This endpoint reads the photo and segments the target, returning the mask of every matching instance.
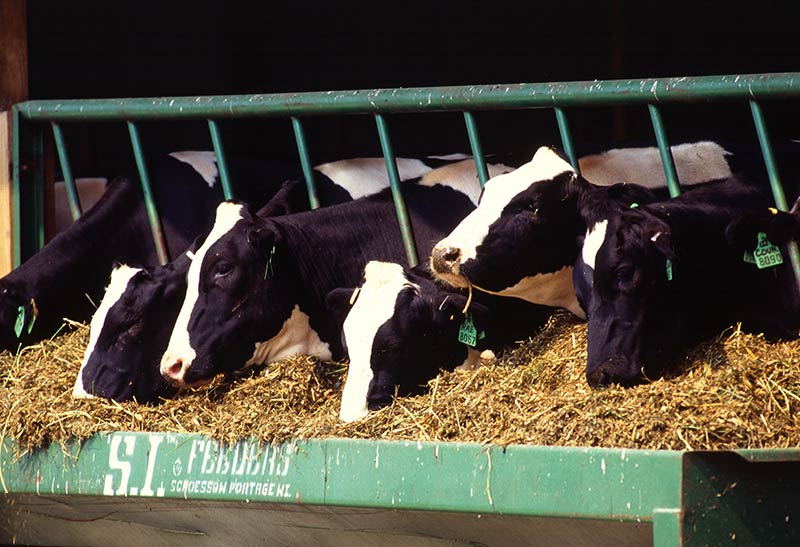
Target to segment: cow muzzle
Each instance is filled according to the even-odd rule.
[[[448,246],[437,247],[432,250],[430,261],[433,271],[440,274],[459,275],[459,271],[462,253],[460,248]]]
[[[166,355],[161,365],[161,373],[167,382],[176,387],[181,387],[185,385],[184,377],[186,370],[188,367],[181,358],[170,358]]]
[[[591,388],[598,388],[610,386],[612,384],[618,384],[624,387],[629,387],[641,383],[644,379],[641,369],[634,361],[624,356],[615,356],[601,363],[591,371],[586,373],[586,379]]]

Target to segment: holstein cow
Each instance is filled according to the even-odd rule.
[[[767,198],[755,185],[735,177],[694,188],[674,199],[618,211],[598,226],[588,238],[585,246],[594,249],[595,253],[584,253],[584,260],[593,268],[594,276],[590,295],[581,296],[588,304],[588,353],[586,377],[592,387],[615,383],[628,386],[661,373],[667,359],[691,343],[716,334],[739,321],[745,329],[764,333],[769,337],[797,337],[800,318],[796,306],[786,304],[786,294],[792,293],[791,302],[797,303],[797,288],[789,265],[761,268],[744,260],[742,252],[727,244],[725,230],[732,221],[767,207]]]
[[[436,277],[456,287],[473,286],[487,292],[520,298],[536,304],[565,308],[585,319],[585,314],[576,297],[572,280],[572,270],[587,229],[607,214],[608,210],[635,202],[653,201],[659,195],[639,185],[646,186],[665,194],[665,181],[657,148],[642,148],[635,153],[628,149],[617,149],[579,160],[583,176],[578,176],[569,163],[552,148],[541,147],[531,161],[512,172],[487,181],[479,206],[459,224],[454,231],[434,246],[431,257],[431,267]],[[731,175],[726,151],[715,143],[702,142],[672,147],[672,151],[681,181],[685,184],[694,184]],[[614,161],[620,156],[624,158],[638,157],[634,164]],[[606,184],[623,181],[630,184],[598,185],[588,182],[593,180]],[[619,168],[619,177],[612,175]]]
[[[159,361],[167,346],[171,330],[163,325],[174,325],[186,288],[186,275],[190,261],[183,256],[164,267],[134,268],[123,265],[114,269],[105,295],[92,320],[90,339],[73,391],[75,397],[101,396],[120,401],[134,398],[140,402],[157,402],[159,398],[175,391],[167,388],[159,371]],[[317,167],[318,193],[323,206],[351,201],[351,196],[373,193],[389,185],[384,161],[380,158],[357,158],[324,164]],[[307,210],[309,206],[305,185],[298,181],[288,181],[257,214],[262,218]],[[451,173],[450,164],[454,162],[462,167],[464,177],[478,187],[474,166],[471,160],[464,162],[454,156],[442,158],[425,158],[425,163],[417,159],[398,159],[399,176],[421,180],[413,176],[423,172],[433,179],[442,178],[429,166],[440,165]],[[159,325],[158,330],[151,327],[155,324]]]
[[[390,403],[396,391],[401,395],[421,393],[427,382],[441,370],[470,369],[479,366],[481,350],[489,349],[497,353],[515,342],[528,338],[550,315],[552,309],[513,298],[498,297],[476,292],[472,301],[466,292],[438,287],[424,266],[408,269],[396,263],[370,261],[364,269],[364,282],[357,288],[339,288],[329,292],[326,305],[339,319],[349,360],[347,379],[343,389],[340,418],[345,421],[356,420]]]
[[[375,195],[319,210],[272,218],[263,218],[253,214],[242,203],[226,202],[219,206],[214,227],[197,252],[188,272],[187,294],[161,363],[161,373],[177,386],[196,384],[207,381],[218,373],[239,369],[248,364],[269,363],[293,354],[310,354],[326,359],[344,357],[338,326],[325,307],[325,297],[331,289],[358,285],[365,264],[370,260],[406,261],[391,193],[386,190]],[[404,193],[418,253],[427,257],[434,242],[450,231],[475,206],[465,194],[442,184],[427,186],[405,183]]]
[[[38,253],[0,280],[0,349],[12,350],[52,335],[60,326],[64,317],[80,321],[90,319],[115,261],[146,267],[157,266],[157,255],[153,244],[138,175],[133,174],[113,179],[102,198],[77,221],[53,239]],[[210,230],[216,205],[223,199],[214,152],[205,151],[180,151],[153,161],[149,168],[155,202],[160,214],[170,256],[177,256],[184,251],[197,235]],[[321,203],[336,203],[361,197],[389,185],[383,158],[356,158],[323,164],[315,169]],[[229,167],[235,196],[257,207],[263,204],[288,180],[300,180],[301,173],[296,162],[230,158]],[[397,164],[401,179],[420,177],[437,166],[459,160],[460,157],[436,159],[399,158]],[[308,209],[308,199],[304,187],[300,185],[287,194],[288,210]]]

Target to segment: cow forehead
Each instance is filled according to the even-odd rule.
[[[477,248],[488,234],[490,226],[501,216],[503,210],[514,197],[528,189],[535,183],[552,179],[563,172],[574,172],[571,166],[550,148],[541,147],[531,160],[514,171],[494,177],[486,183],[481,201],[477,208],[471,213],[443,240],[436,246],[460,248],[462,253],[461,257],[462,261],[476,258]]]
[[[585,264],[594,270],[597,253],[605,240],[608,221],[609,220],[605,219],[596,223],[587,230],[587,234],[584,240],[582,251],[582,259]]]
[[[497,176],[486,183],[479,208],[486,206],[495,210],[499,213],[514,197],[530,187],[532,183],[551,179],[564,172],[573,171],[571,165],[549,148],[541,147],[530,161],[510,173]]]

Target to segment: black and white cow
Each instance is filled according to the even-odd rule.
[[[347,378],[343,389],[340,417],[343,421],[354,421],[390,403],[396,392],[401,395],[418,394],[425,388],[426,383],[442,370],[471,369],[479,366],[481,351],[488,349],[497,352],[532,335],[550,316],[552,309],[513,298],[497,297],[475,291],[473,301],[465,291],[443,288],[435,284],[431,274],[424,266],[408,269],[396,263],[372,261],[365,266],[363,284],[356,288],[337,288],[327,296],[327,306],[339,318],[349,359]]]
[[[116,261],[150,268],[157,264],[157,254],[152,240],[138,175],[131,174],[113,179],[103,196],[77,221],[19,267],[0,280],[0,349],[13,350],[51,335],[61,326],[64,316],[81,322],[90,318]],[[170,256],[179,256],[198,235],[210,230],[216,206],[223,198],[215,156],[211,151],[180,151],[153,161],[149,168],[155,202],[160,214]],[[383,158],[353,158],[319,165],[314,169],[321,203],[337,203],[358,198],[389,186]],[[288,180],[300,180],[301,172],[297,162],[291,162],[231,157],[228,165],[235,196],[257,207],[263,204]],[[460,157],[441,158],[397,158],[400,179],[416,178],[431,172],[434,167],[458,161]],[[296,185],[287,196],[287,210],[308,209],[308,197],[303,185]],[[14,328],[20,320],[25,328]]]
[[[92,320],[91,336],[73,392],[75,397],[102,396],[119,401],[134,398],[140,402],[155,402],[170,390],[163,386],[158,363],[167,346],[170,332],[164,325],[173,325],[185,293],[189,261],[182,256],[166,266],[143,268],[119,267],[113,271],[105,296]],[[316,166],[318,193],[323,206],[351,201],[351,196],[362,196],[385,188],[388,184],[384,161],[380,158],[354,158]],[[463,178],[478,189],[477,177],[472,160],[464,161],[459,157],[450,156],[443,158],[428,157],[423,160],[403,158],[397,159],[401,179],[409,178],[432,185],[432,180],[442,178],[435,173],[442,168],[453,174],[452,164],[458,165]],[[304,184],[298,181],[287,181],[258,213],[261,218],[308,210],[309,204]],[[492,170],[511,168],[493,165]],[[159,324],[159,329],[153,329],[152,324]],[[423,172],[423,178],[414,177]],[[433,170],[434,165],[440,165],[439,169]]]
[[[618,211],[599,224],[587,238],[583,259],[594,270],[593,282],[577,289],[592,291],[581,299],[588,303],[588,353],[586,375],[588,383],[594,387],[615,383],[628,386],[662,373],[668,359],[691,343],[715,335],[738,322],[747,330],[764,333],[769,337],[796,338],[800,327],[797,288],[790,264],[786,263],[762,269],[744,260],[742,251],[727,244],[726,229],[730,223],[756,211],[766,210],[769,200],[757,186],[736,176],[689,190],[675,199]]]
[[[313,211],[272,218],[263,218],[250,212],[244,204],[228,201],[219,206],[214,227],[197,252],[188,272],[187,293],[161,364],[161,373],[176,385],[191,385],[207,381],[218,373],[239,369],[248,364],[267,363],[298,353],[338,359],[344,356],[338,325],[325,307],[325,297],[331,289],[357,285],[368,260],[406,261],[391,193],[386,191],[348,203]],[[466,194],[440,183],[428,187],[417,183],[405,183],[404,194],[418,254],[427,256],[434,242],[450,231],[475,206]]]
[[[541,147],[531,161],[512,172],[493,178],[487,182],[479,206],[459,224],[457,228],[433,248],[430,264],[436,277],[456,287],[473,286],[487,292],[520,298],[538,304],[564,308],[585,319],[585,313],[575,294],[571,273],[586,231],[611,209],[634,202],[652,201],[659,195],[666,195],[665,180],[657,148],[617,149],[580,159],[582,176],[578,176],[569,163],[552,148]],[[675,146],[672,151],[681,182],[685,184],[694,184],[730,175],[727,152],[715,142],[702,142]]]

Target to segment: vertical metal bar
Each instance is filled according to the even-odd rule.
[[[648,107],[652,123],[657,141],[662,162],[669,191],[671,197],[676,197],[680,195],[681,191],[675,166],[663,123],[659,110],[655,105],[649,103]]]
[[[137,167],[139,174],[152,235],[160,264],[164,265],[170,260],[162,226],[153,197],[149,177],[147,171],[140,139],[138,129],[134,122],[128,121],[127,123],[133,150]]]
[[[468,136],[478,176],[480,186],[482,189],[489,177],[488,170],[483,153],[476,121],[474,116],[471,112],[463,111]]]
[[[401,236],[405,247],[409,266],[414,268],[418,263],[418,257],[413,239],[412,230],[406,207],[400,186],[400,180],[395,157],[390,141],[387,124],[381,114],[375,114],[375,118],[377,126],[382,149],[387,169],[397,217],[401,232]]]
[[[12,210],[12,242],[13,246],[12,267],[16,268],[20,266],[22,262],[21,200],[22,156],[21,145],[22,147],[21,132],[21,117],[18,109],[15,105],[12,109],[12,186],[11,190]]]
[[[60,124],[56,122],[51,122],[54,139],[59,159],[69,204],[71,214],[73,221],[78,220],[82,214],[82,210],[80,200],[71,168],[65,141]]]
[[[580,168],[578,159],[575,151],[572,137],[565,112],[560,107],[554,107],[558,126],[564,150],[570,161],[575,171],[580,175]]]
[[[755,100],[750,100],[749,103],[755,127],[769,179],[772,192],[775,202],[777,208],[783,211],[789,210],[784,191],[781,182],[764,116],[759,104]],[[800,286],[800,252],[797,242],[791,240],[787,245],[792,266],[797,284]]]
[[[34,221],[30,228],[29,244],[23,244],[23,258],[28,258],[43,248],[45,241],[45,207],[44,186],[45,182],[44,147],[44,133],[42,124],[29,124],[28,129],[31,149],[30,176],[31,176],[29,209],[31,216],[25,215],[26,220],[32,217]]]
[[[225,154],[220,131],[217,122],[209,118],[208,124],[217,162],[224,198],[229,201],[234,198]]]
[[[299,155],[307,189],[311,209],[316,209],[320,207],[320,203],[318,197],[314,175],[304,131],[300,120],[296,117],[291,117],[294,132]]]

